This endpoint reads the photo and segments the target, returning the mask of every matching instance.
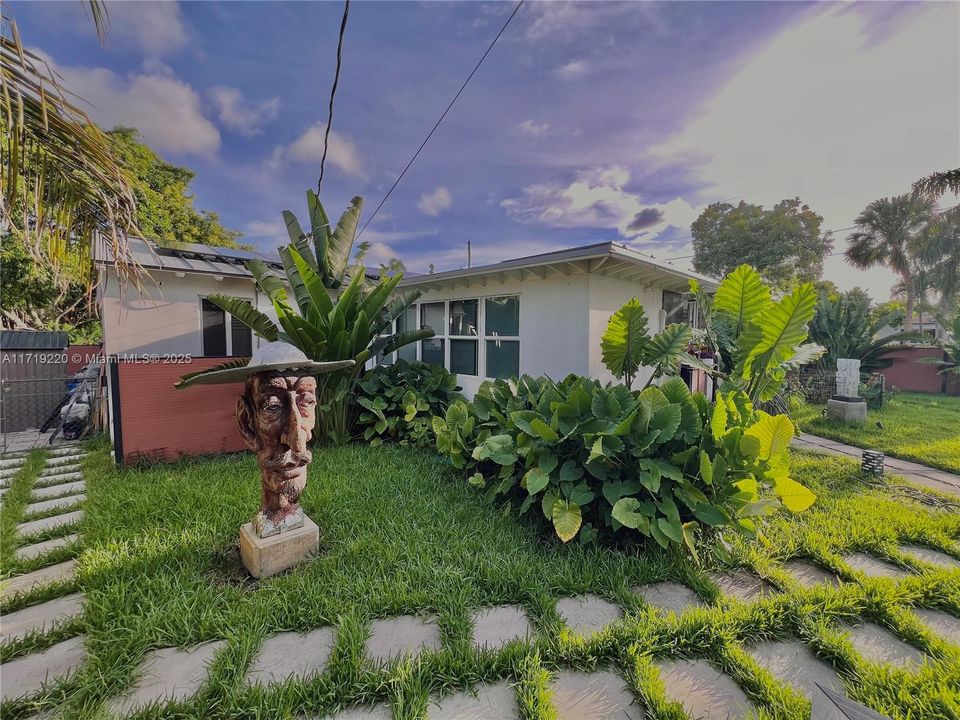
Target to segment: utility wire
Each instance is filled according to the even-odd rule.
[[[320,166],[320,170],[317,188],[317,195],[319,198],[324,172],[325,162],[329,145],[329,139],[333,118],[334,101],[339,81],[342,62],[342,56],[343,44],[349,12],[350,0],[345,0],[343,14],[339,32],[338,45],[337,49],[335,74],[330,95],[328,109],[328,120],[325,131],[323,151]]]
[[[486,58],[526,0],[519,0],[516,6],[464,82],[416,151],[361,229],[357,235],[357,239],[371,223],[418,156],[440,125],[457,100],[479,69]]]

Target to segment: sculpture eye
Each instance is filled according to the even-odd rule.
[[[311,395],[306,394],[298,396],[297,401],[299,405],[303,406],[307,406],[314,405],[316,402],[315,398]]]
[[[282,409],[282,404],[278,398],[274,397],[270,398],[264,406],[264,411],[271,414],[274,414],[278,412]]]

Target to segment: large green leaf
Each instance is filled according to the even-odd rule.
[[[762,460],[773,460],[778,458],[786,452],[794,435],[794,428],[793,424],[787,415],[779,415],[773,416],[761,411],[760,419],[746,430],[744,437],[755,437],[759,443],[758,457]]]
[[[651,338],[644,349],[642,361],[644,365],[675,372],[686,353],[692,334],[692,330],[689,325],[681,324],[670,324],[662,331]]]
[[[806,283],[799,286],[791,293],[769,307],[752,322],[761,330],[761,338],[751,350],[746,360],[748,366],[753,358],[766,357],[759,372],[763,372],[768,368],[778,366],[792,357],[797,348],[807,337],[807,324],[812,318],[816,308],[817,295],[812,283]]]
[[[744,264],[729,273],[720,284],[714,297],[714,310],[730,315],[736,323],[738,333],[770,303],[770,290],[763,282],[758,272],[749,265]]]
[[[552,510],[552,519],[555,530],[558,536],[564,543],[568,542],[574,538],[579,530],[582,522],[582,514],[581,509],[578,505],[559,499],[554,504]]]
[[[266,263],[260,260],[250,260],[245,263],[246,267],[253,275],[257,284],[269,299],[282,298],[286,298],[286,291],[283,282]]]
[[[637,298],[632,298],[612,315],[601,339],[601,356],[604,366],[616,377],[624,381],[630,387],[638,369],[643,361],[644,352],[648,341],[647,330],[648,321],[643,307]]]
[[[306,260],[314,271],[317,271],[317,264],[309,239],[303,231],[296,216],[290,210],[285,210],[281,212],[291,241],[290,245]]]
[[[300,254],[296,249],[290,249],[291,256],[296,266],[301,280],[302,286],[306,291],[320,318],[325,318],[333,308],[333,303],[321,278]]]
[[[209,301],[229,313],[249,327],[258,335],[271,342],[278,339],[279,330],[274,322],[266,315],[252,306],[248,301],[219,294],[207,296]]]
[[[417,341],[433,337],[435,333],[433,329],[425,328],[425,329],[405,331],[383,338],[384,342],[379,352],[387,356],[400,348]]]
[[[293,257],[293,252],[297,252],[292,247],[288,246],[277,248],[286,273],[288,281],[293,292],[294,298],[302,316],[306,317],[310,311],[312,304],[312,299]]]
[[[624,526],[632,529],[636,529],[645,534],[649,534],[650,519],[638,510],[642,506],[638,499],[632,497],[628,497],[617,500],[612,509],[611,516]]]
[[[785,507],[792,512],[797,513],[801,512],[809,508],[816,501],[816,495],[803,485],[795,481],[788,477],[783,477],[776,480],[774,484],[774,492],[778,496]]]
[[[323,277],[325,286],[329,283],[329,275],[327,259],[330,230],[329,220],[323,207],[316,194],[312,189],[307,189],[307,204],[316,261],[319,274]]]
[[[344,212],[330,238],[327,250],[328,266],[332,281],[338,285],[342,283],[349,264],[360,215],[363,205],[363,199],[359,196],[353,198],[350,205]]]
[[[473,452],[474,459],[479,460],[484,460],[489,459],[500,465],[509,466],[516,462],[517,457],[513,438],[510,435],[502,434],[490,436],[480,445],[475,448]]]
[[[245,367],[248,363],[248,358],[241,358],[218,364],[204,370],[190,373],[184,375],[173,384],[176,389],[183,389],[189,387],[194,384],[204,384],[204,377],[219,371]]]

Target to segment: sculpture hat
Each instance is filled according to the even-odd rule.
[[[317,375],[355,366],[355,360],[320,362],[310,360],[299,348],[282,341],[262,342],[245,365],[236,361],[217,366],[200,372],[184,375],[175,385],[178,389],[197,384],[219,384],[232,383],[244,380],[251,375],[265,372],[287,370],[303,370],[304,374]]]

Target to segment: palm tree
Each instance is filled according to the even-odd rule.
[[[96,241],[104,242],[110,247],[121,277],[139,281],[140,272],[131,255],[126,236],[135,229],[136,200],[126,171],[113,155],[105,135],[78,106],[77,98],[61,86],[57,75],[41,56],[25,48],[16,23],[3,5],[0,36],[0,91],[4,100],[0,115],[0,157],[3,163],[4,180],[0,200],[0,231],[6,240],[13,237],[25,247],[35,260],[51,268],[62,286],[80,280],[88,283],[88,293],[92,288],[93,277],[90,251]],[[89,0],[86,6],[102,39],[107,24],[106,7],[100,0]]]
[[[889,198],[884,198],[871,202],[855,220],[858,230],[849,236],[849,245],[845,253],[845,260],[861,270],[884,264],[900,276],[906,295],[907,330],[912,329],[916,295],[917,246],[919,236],[933,215],[934,207],[933,201],[910,194]]]
[[[924,269],[930,288],[938,293],[937,311],[944,315],[950,315],[954,310],[960,297],[960,204],[938,213],[924,229],[921,235],[918,255]]]

